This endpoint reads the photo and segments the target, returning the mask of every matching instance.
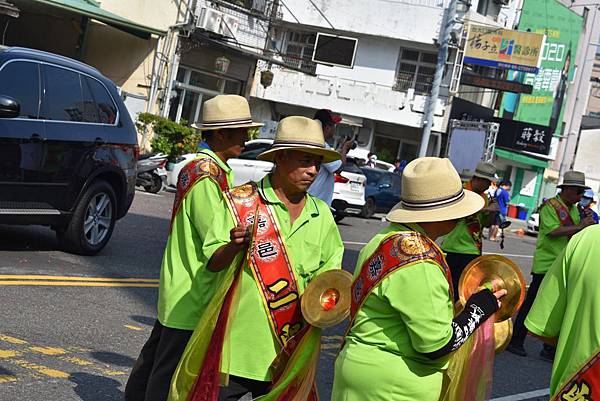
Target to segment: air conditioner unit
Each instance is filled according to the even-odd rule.
[[[221,24],[221,28],[220,33],[223,35],[234,38],[236,34],[241,21],[239,18],[230,15],[224,14]]]
[[[220,33],[221,24],[223,19],[223,13],[214,9],[206,7],[201,7],[199,11],[198,16],[196,23],[196,28],[216,33]]]

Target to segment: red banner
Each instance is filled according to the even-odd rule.
[[[553,401],[595,401],[600,394],[600,351],[595,356],[591,358],[557,394],[553,399]]]

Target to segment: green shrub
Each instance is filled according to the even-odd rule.
[[[142,137],[145,137],[150,129],[154,134],[151,144],[153,152],[162,152],[168,156],[169,161],[174,162],[180,156],[187,153],[193,153],[197,151],[198,144],[201,140],[201,134],[194,129],[187,126],[186,120],[178,123],[168,119],[148,113],[139,113],[136,126]]]

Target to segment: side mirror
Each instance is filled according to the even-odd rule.
[[[17,100],[7,96],[0,95],[0,118],[17,118],[20,114],[20,105]]]

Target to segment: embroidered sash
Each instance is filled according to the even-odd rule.
[[[547,201],[553,207],[559,218],[559,220],[562,226],[570,226],[575,225],[566,206],[559,201],[557,198],[552,198]]]
[[[553,399],[553,401],[591,401],[597,399],[594,397],[600,394],[600,350],[593,356],[557,393]]]
[[[264,305],[268,313],[269,323],[282,348],[302,328],[303,324],[300,306],[298,288],[285,246],[273,212],[260,196],[255,183],[249,183],[224,192],[226,198],[238,223],[252,226],[256,217],[254,213],[258,214],[254,241],[250,256],[250,266],[261,292]]]
[[[411,231],[393,234],[385,238],[374,253],[363,263],[360,273],[353,282],[352,289],[351,310],[350,314],[351,318],[349,329],[352,325],[357,312],[374,288],[385,278],[396,271],[422,261],[430,261],[438,265],[448,281],[450,296],[453,300],[453,289],[451,272],[446,262],[442,252],[432,240],[417,232]]]
[[[204,155],[191,161],[180,172],[177,183],[177,189],[172,212],[171,223],[171,229],[176,215],[184,198],[191,189],[199,180],[207,177],[213,179],[219,186],[222,192],[228,188],[227,176],[224,170],[208,155]]]

